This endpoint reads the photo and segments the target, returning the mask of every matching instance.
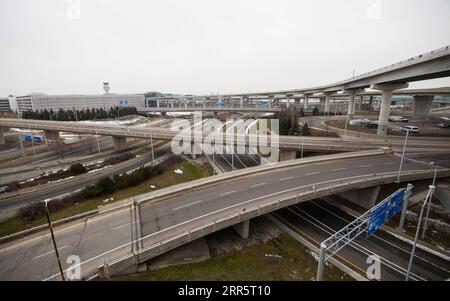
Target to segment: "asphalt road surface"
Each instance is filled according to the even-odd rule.
[[[197,217],[222,209],[226,215],[230,206],[237,204],[244,206],[251,200],[281,196],[287,191],[302,191],[302,186],[316,184],[322,182],[333,182],[352,177],[365,177],[374,173],[396,172],[399,168],[400,158],[394,155],[347,159],[289,167],[266,172],[258,173],[219,183],[171,197],[162,201],[141,205],[142,236],[152,235],[147,244],[153,244],[175,235],[172,230],[160,231],[197,218],[190,226],[196,227],[207,221]],[[132,228],[133,222],[130,207],[90,218],[85,221],[58,227],[55,234],[61,253],[62,262],[66,270],[69,266],[65,259],[70,255],[77,255],[81,258],[82,275],[88,275],[96,271],[97,267],[105,262],[111,261],[131,252]],[[39,233],[28,238],[3,245],[0,249],[0,280],[58,280],[58,269],[48,233]],[[432,169],[428,164],[406,160],[402,170],[417,170]],[[183,227],[183,231],[190,230]]]
[[[368,238],[363,234],[336,254],[335,258],[351,268],[362,276],[367,277],[366,271],[373,262],[367,260],[370,255],[380,256],[381,267],[380,280],[387,281],[403,281],[405,278],[412,247],[411,245],[379,229],[372,237]],[[320,243],[353,221],[355,218],[321,200],[312,200],[277,211],[273,216],[304,238],[320,247]],[[444,280],[450,278],[450,261],[417,248],[413,266],[410,277],[411,280]]]

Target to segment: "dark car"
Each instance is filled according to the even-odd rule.
[[[378,124],[374,123],[369,123],[365,125],[366,128],[371,129],[378,129]]]

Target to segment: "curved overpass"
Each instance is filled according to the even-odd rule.
[[[400,160],[397,156],[372,152],[344,154],[292,161],[228,174],[173,187],[151,194],[143,195],[103,209],[100,214],[84,221],[62,226],[56,230],[56,234],[62,259],[74,254],[80,256],[83,276],[87,276],[97,273],[98,267],[107,262],[107,268],[100,268],[101,272],[115,273],[122,271],[135,271],[136,265],[167,251],[195,239],[229,226],[239,224],[257,216],[262,215],[293,204],[324,196],[359,188],[391,183],[395,180]],[[51,253],[52,249],[50,236],[39,233],[24,240],[11,242],[0,249],[0,279],[36,279],[57,280],[59,276]],[[412,161],[405,161],[402,182],[433,177],[432,167],[423,163]],[[438,177],[450,176],[450,169],[439,169]]]

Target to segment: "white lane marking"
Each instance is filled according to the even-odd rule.
[[[168,227],[161,230],[157,232],[152,233],[146,236],[139,239],[140,242],[156,235],[187,224],[193,221],[199,220],[207,216],[233,208],[244,205],[269,197],[311,186],[310,184],[303,186],[292,188],[282,191],[280,191],[252,199],[217,210],[194,218]],[[86,260],[76,265],[71,267],[71,269],[93,261],[106,255],[126,247],[130,246],[133,242],[129,242],[122,245],[104,252],[100,254]],[[373,176],[373,174],[367,174],[365,175],[361,175],[343,178],[339,179],[340,181],[345,180],[368,177]],[[60,276],[60,272],[43,279],[43,281],[47,281],[54,278]],[[316,183],[316,185],[334,182],[339,180],[334,179]],[[377,175],[390,175],[395,176],[398,172],[384,172]],[[408,172],[421,172],[428,171],[430,170],[408,170]],[[153,247],[160,244],[157,243],[150,246]],[[125,209],[121,211],[129,210],[130,209]],[[69,269],[64,270],[66,273]]]
[[[290,177],[280,178],[279,181],[283,181],[293,179],[295,178],[292,176]]]
[[[384,163],[384,165],[396,165],[398,163]]]
[[[333,171],[342,171],[348,169],[346,168],[340,168],[336,169],[331,170]]]
[[[192,206],[201,202],[203,201],[201,200],[197,201],[196,201],[189,204],[183,205],[173,209],[171,210],[174,211],[179,210],[184,208]]]
[[[222,194],[219,196],[225,196],[236,192],[236,190],[232,190],[234,191],[230,191]]]
[[[312,173],[307,173],[306,176],[316,175],[322,173],[320,172],[310,172]]]
[[[367,165],[362,165],[356,167],[358,168],[365,168],[373,166],[369,164]]]
[[[53,253],[56,251],[52,250],[50,251],[40,255],[33,258],[33,260],[36,259],[40,258]],[[68,247],[66,244],[65,246],[58,248],[58,252],[59,251]]]
[[[266,185],[265,181],[264,183],[261,183],[250,186],[250,188],[253,188],[261,186]]]

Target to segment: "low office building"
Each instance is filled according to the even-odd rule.
[[[105,109],[109,109],[116,106],[126,106],[140,108],[145,108],[145,96],[137,94],[114,94],[92,95],[51,95],[35,94],[37,95],[18,96],[16,97],[17,105],[19,112],[23,112],[29,110],[33,111],[48,110],[58,111],[59,109],[68,110],[76,109],[74,110],[90,109],[94,108],[98,109],[102,108]]]
[[[0,113],[7,112],[11,111],[11,107],[10,105],[9,98],[0,98]]]

